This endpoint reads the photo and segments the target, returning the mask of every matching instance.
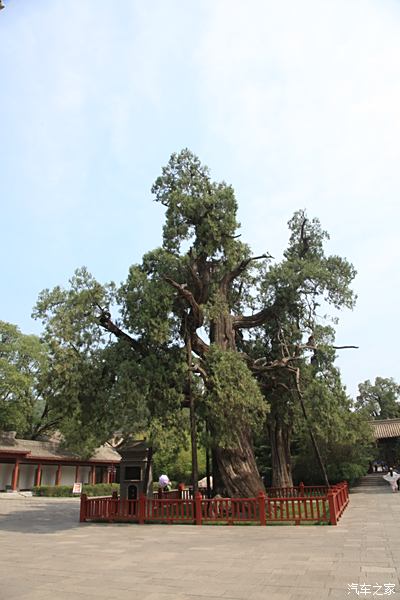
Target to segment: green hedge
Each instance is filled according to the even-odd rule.
[[[58,497],[77,497],[78,495],[72,493],[73,486],[59,485],[61,486],[35,486],[32,490],[35,496]],[[83,484],[81,491],[89,496],[111,496],[113,491],[119,492],[119,484],[114,483],[112,484]]]

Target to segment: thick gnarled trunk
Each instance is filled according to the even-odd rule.
[[[255,497],[264,487],[255,460],[251,436],[251,432],[243,429],[243,425],[238,418],[237,428],[232,433],[232,439],[237,441],[235,447],[229,449],[216,446],[213,450],[213,475],[214,493],[220,493],[230,496]],[[190,269],[192,277],[192,285],[181,284],[168,277],[164,277],[166,281],[176,289],[181,299],[183,299],[189,308],[189,313],[184,315],[185,325],[184,330],[189,329],[192,349],[195,354],[202,358],[206,356],[210,346],[200,338],[197,332],[203,325],[203,311],[202,307],[210,298],[210,282],[214,264],[201,257],[192,262]],[[238,328],[243,327],[248,328],[259,324],[257,315],[252,317],[251,324],[248,318],[239,319],[230,314],[228,298],[230,288],[235,278],[240,275],[252,259],[245,259],[233,271],[225,275],[219,282],[219,291],[215,306],[219,314],[211,319],[209,335],[210,342],[225,351],[237,352],[235,336]],[[209,422],[210,432],[213,433],[213,423]],[[207,382],[207,374],[203,373],[203,377]],[[204,372],[198,367],[199,373]]]
[[[255,497],[260,491],[264,491],[264,486],[256,464],[251,436],[250,432],[241,430],[241,426],[238,422],[238,429],[235,433],[236,444],[234,448],[215,448],[213,452],[213,470],[214,492],[229,497]],[[225,350],[237,351],[235,341],[235,334],[233,326],[233,317],[228,314],[221,314],[219,318],[213,321],[210,328],[210,340]]]
[[[292,428],[289,424],[282,422],[279,418],[269,415],[268,431],[271,448],[272,487],[293,487],[293,482],[291,468],[291,454],[290,449]]]
[[[216,467],[214,491],[215,492],[227,497],[245,497],[243,498],[255,497],[261,491],[265,491],[255,461],[253,448],[250,435],[243,432],[238,433],[237,446],[233,449],[216,448],[213,454],[213,458],[216,463]]]

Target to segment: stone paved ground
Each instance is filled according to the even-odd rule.
[[[307,526],[233,527],[106,524],[78,524],[79,502],[75,499],[11,498],[4,493],[0,499],[0,600],[137,600],[295,600],[331,599],[381,596],[387,598],[385,583],[396,584],[394,598],[400,597],[400,494],[391,494],[389,488],[366,490],[351,494],[350,504],[338,526]],[[350,583],[371,585],[366,594],[348,593]]]

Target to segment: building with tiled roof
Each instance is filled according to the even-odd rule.
[[[109,445],[105,445],[97,449],[89,459],[84,459],[76,454],[66,450],[61,447],[60,441],[41,441],[17,439],[14,432],[0,432],[0,492],[8,489],[15,490],[28,490],[37,485],[72,485],[76,482],[89,483],[111,483],[115,477],[115,470],[121,459],[120,454]]]
[[[376,440],[400,437],[400,419],[387,419],[383,420],[376,420],[370,421],[373,431],[374,437]]]

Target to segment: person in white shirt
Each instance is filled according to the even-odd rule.
[[[400,479],[400,474],[395,471],[394,471],[393,467],[389,467],[389,472],[385,475],[383,477],[384,480],[388,481],[392,489],[393,494],[394,493],[398,491],[397,481]]]

